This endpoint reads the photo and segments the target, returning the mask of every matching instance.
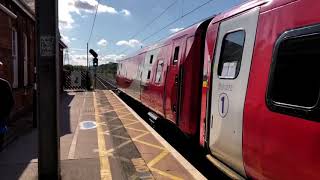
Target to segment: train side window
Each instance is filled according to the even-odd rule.
[[[151,55],[150,58],[150,64],[152,64],[153,60],[153,55]]]
[[[155,83],[160,83],[161,81],[162,74],[163,68],[163,64],[164,64],[162,60],[160,61],[158,61],[157,70],[156,74],[156,78]]]
[[[320,65],[319,56],[320,58],[320,25],[290,31],[281,36],[277,43],[274,53],[273,62],[271,67],[268,91],[267,94],[267,103],[269,108],[274,111],[313,120],[314,119],[318,119],[319,115],[320,83],[319,79],[320,75],[319,69]]]
[[[178,46],[176,47],[175,48],[174,53],[173,64],[177,64],[179,56],[179,48],[181,47]]]
[[[147,77],[148,81],[149,80],[151,76],[151,71],[149,69]]]
[[[220,79],[235,79],[238,75],[240,71],[241,64],[243,51],[244,47],[245,37],[245,33],[244,29],[239,31],[233,32],[226,34],[223,40],[221,50],[220,59],[218,67],[218,75]]]

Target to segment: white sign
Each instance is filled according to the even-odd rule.
[[[223,67],[221,75],[222,78],[234,78],[236,77],[236,73],[237,63],[236,61],[232,62],[227,62],[223,64]]]
[[[50,57],[54,56],[55,52],[55,40],[54,36],[41,36],[40,39],[40,56],[46,57]]]
[[[73,71],[75,72],[71,72],[71,86],[74,87],[81,87],[81,72]]]

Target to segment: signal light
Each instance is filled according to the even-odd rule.
[[[93,60],[93,66],[96,67],[98,66],[98,58],[95,57]]]

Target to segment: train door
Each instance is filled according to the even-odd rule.
[[[209,139],[209,147],[212,154],[219,159],[227,164],[239,173],[245,176],[242,153],[242,139],[243,117],[244,106],[247,87],[256,32],[259,11],[258,7],[228,20],[221,22],[217,42],[214,59],[212,78],[212,87],[211,85],[212,95],[209,101],[211,101]]]
[[[173,42],[173,47],[171,55],[171,60],[168,71],[167,75],[166,84],[166,91],[165,89],[166,97],[166,118],[178,124],[179,116],[179,102],[181,98],[179,92],[181,92],[181,82],[180,82],[182,79],[181,74],[179,71],[180,66],[182,58],[184,58],[185,47],[185,43],[184,42],[185,38],[178,38],[180,39],[175,39]]]

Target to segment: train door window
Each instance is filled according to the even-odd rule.
[[[150,58],[150,64],[152,64],[153,60],[153,55],[151,55]]]
[[[173,64],[177,64],[179,56],[179,51],[180,47],[178,46],[176,47],[175,48],[174,53]]]
[[[239,31],[233,32],[226,34],[224,38],[222,43],[220,59],[218,67],[218,75],[220,79],[235,79],[238,75],[240,71],[241,64],[245,38],[245,33],[244,29]]]
[[[149,69],[147,77],[148,81],[149,80],[151,76],[151,71]]]
[[[155,84],[156,83],[160,83],[161,81],[162,74],[163,68],[163,64],[164,64],[162,60],[158,61],[156,76]]]
[[[320,25],[291,31],[288,32],[281,36],[277,42],[271,68],[267,98],[268,107],[275,111],[301,117],[308,119],[319,119],[319,113],[320,79],[319,81],[320,73],[319,69],[320,65],[319,56],[320,58]]]

